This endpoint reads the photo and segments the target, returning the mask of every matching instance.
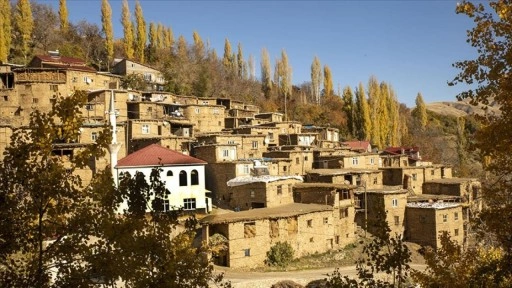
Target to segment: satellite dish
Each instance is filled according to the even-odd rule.
[[[269,144],[270,140],[270,137],[267,135],[264,140],[265,145],[266,144]]]

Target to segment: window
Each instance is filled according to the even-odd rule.
[[[282,195],[282,185],[278,185],[277,188],[277,195]]]
[[[199,185],[199,178],[198,171],[196,170],[192,170],[191,175],[191,185]]]
[[[270,137],[267,137],[271,140],[275,139],[274,138],[274,134],[271,132],[269,132],[268,135]]]
[[[300,164],[300,160],[297,156],[296,160],[296,164]]]
[[[454,215],[454,220],[458,220],[459,216],[458,217],[458,212],[455,212]]]
[[[4,101],[8,101],[8,96],[6,95],[3,96]]]
[[[255,222],[246,222],[248,223],[244,223],[244,238],[254,238],[256,235],[256,226]]]
[[[400,224],[400,217],[398,216],[394,216],[394,224],[395,226],[399,226]]]
[[[147,124],[143,124],[142,127],[142,134],[149,134],[150,132],[150,126]]]
[[[94,107],[93,104],[86,104],[85,107],[86,110],[91,111],[92,111]]]
[[[179,186],[185,186],[189,185],[187,183],[187,174],[184,170],[180,171],[179,178]]]
[[[57,92],[58,90],[58,85],[54,84],[50,84],[50,91]]]
[[[195,108],[195,113],[198,114],[200,113],[200,109],[199,108]]]
[[[250,191],[250,197],[253,198],[255,197],[255,192],[254,191]]]
[[[94,142],[96,142],[98,138],[98,133],[96,132],[92,132],[91,135],[91,140]]]
[[[417,180],[417,175],[415,172],[413,175],[412,173],[412,178],[413,180]]]
[[[328,217],[324,217],[323,219],[323,223],[326,224],[328,224],[329,220],[328,222]]]
[[[345,200],[350,199],[350,195],[348,190],[344,190],[341,192],[342,200]]]
[[[339,244],[340,240],[339,242],[340,238],[339,236],[335,236],[335,243],[338,244]]]
[[[258,147],[258,142],[256,141],[252,141],[252,149],[257,149]]]
[[[459,229],[455,229],[454,232],[454,236],[458,236],[459,234]]]
[[[308,156],[305,156],[304,159],[304,161],[308,161]]]
[[[398,199],[392,199],[392,207],[397,207],[398,205]]]
[[[374,158],[370,158],[370,164],[373,165],[374,165]]]
[[[184,210],[195,210],[196,208],[196,198],[186,198],[184,199],[183,200],[184,205]]]
[[[33,104],[38,104],[38,98],[33,98],[32,101]]]
[[[173,172],[169,170],[169,172],[168,170],[166,175],[169,176],[167,177],[173,176]]]
[[[250,255],[250,249],[248,248],[249,249],[244,249],[244,256],[246,257],[250,257],[251,253]]]
[[[229,150],[225,149],[221,152],[223,152],[223,157],[229,157]]]
[[[77,81],[77,77],[73,77],[72,80],[73,83],[76,83]]]
[[[352,160],[352,164],[354,165],[358,165],[358,158],[357,157],[353,157]]]
[[[250,172],[249,165],[244,165],[243,168],[243,173],[245,174],[249,174]]]
[[[214,108],[213,110],[213,114],[215,115],[219,114],[219,109],[218,108]]]
[[[442,216],[443,218],[443,222],[447,222],[448,218],[448,215],[447,214],[443,214]]]
[[[147,112],[150,113],[153,111],[152,107],[147,107]]]
[[[283,166],[283,171],[286,172],[287,171],[287,167],[285,166]]]
[[[312,243],[314,242],[314,238],[312,236],[310,239],[311,244]]]
[[[308,219],[310,220],[307,220],[307,227],[310,227],[311,229],[312,225],[312,219]]]
[[[378,181],[376,176],[373,180],[373,184],[376,185],[377,185]]]
[[[228,139],[227,144],[235,144],[235,141],[233,140],[229,140]]]
[[[431,176],[434,176],[435,174],[435,170],[431,170]]]
[[[348,208],[340,208],[340,218],[347,218],[348,216]]]

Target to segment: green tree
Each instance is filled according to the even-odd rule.
[[[464,84],[470,84],[470,89],[458,94],[457,99],[466,99],[475,105],[484,105],[492,103],[502,112],[497,115],[485,115],[479,118],[483,125],[475,134],[475,145],[484,157],[491,160],[485,166],[488,177],[482,189],[484,207],[479,215],[481,236],[485,236],[482,240],[492,240],[491,247],[502,248],[504,255],[496,268],[488,267],[498,272],[494,281],[495,287],[510,285],[512,277],[512,222],[507,220],[512,218],[512,183],[509,178],[512,173],[512,164],[510,160],[512,147],[509,143],[512,138],[512,132],[510,128],[512,105],[512,85],[509,72],[512,68],[512,59],[510,53],[512,26],[512,1],[504,0],[473,4],[463,0],[457,7],[457,13],[464,14],[474,21],[475,26],[467,32],[467,42],[476,49],[478,56],[474,59],[457,62],[453,65],[460,70],[457,76],[451,81],[449,85]]]
[[[344,101],[343,110],[347,117],[347,128],[348,132],[351,136],[355,135],[354,110],[354,98],[352,90],[350,86],[346,86],[343,91],[342,97],[343,103]]]
[[[0,37],[0,61],[6,62],[9,56],[11,43],[11,6],[9,0],[0,0],[0,32],[1,30]]]
[[[136,33],[135,52],[137,60],[144,64],[145,60],[145,56],[146,40],[147,40],[146,23],[143,14],[142,8],[139,1],[136,1],[135,10]]]
[[[271,67],[269,54],[267,49],[263,47],[262,51],[261,70],[261,76],[262,90],[264,95],[267,100],[271,98],[272,84],[272,80]]]
[[[322,67],[319,59],[316,55],[311,66],[311,83],[313,95],[313,99],[314,99],[316,105],[320,105],[321,88],[321,84],[323,81]]]
[[[418,93],[415,101],[416,105],[415,109],[413,111],[413,115],[417,120],[418,121],[421,128],[423,129],[426,127],[428,120],[426,105],[421,94],[422,93]]]
[[[267,255],[266,264],[270,266],[275,266],[284,267],[288,266],[291,261],[293,260],[294,256],[294,251],[292,246],[287,242],[278,242],[274,244],[266,254]]]
[[[66,0],[59,0],[59,11],[60,23],[60,27],[61,31],[65,33],[68,29],[69,27],[68,14]]]
[[[331,71],[328,65],[324,65],[324,78],[323,76],[324,82],[324,96],[329,96],[333,95],[334,91],[333,84],[333,80]]]
[[[124,35],[123,40],[124,53],[128,59],[133,59],[134,55],[134,40],[133,27],[129,5],[127,0],[123,0],[122,7],[122,13],[121,22],[123,27],[123,31]]]
[[[33,17],[31,9],[31,5],[29,0],[18,0],[16,7],[16,10],[14,18],[15,29],[19,35],[19,50],[24,58],[25,63],[27,63],[27,58],[30,53],[30,48],[32,33],[34,26]]]
[[[355,101],[356,112],[354,117],[356,130],[356,135],[359,140],[370,140],[371,134],[371,130],[372,124],[370,118],[370,113],[365,93],[364,87],[361,82],[355,92],[356,96]]]
[[[112,18],[112,12],[111,7],[108,0],[102,0],[101,15],[102,25],[103,31],[105,35],[105,48],[107,55],[107,63],[110,63],[112,61],[114,54],[114,47],[113,30],[111,16]]]

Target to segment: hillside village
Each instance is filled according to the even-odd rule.
[[[252,104],[225,98],[202,98],[163,92],[164,77],[157,69],[126,59],[117,59],[109,72],[98,72],[80,59],[61,56],[56,50],[48,55],[36,55],[27,66],[0,64],[0,154],[4,152],[15,129],[28,128],[31,111],[49,111],[56,99],[70,95],[80,89],[88,92],[87,104],[80,108],[85,119],[79,138],[73,143],[54,143],[54,154],[66,161],[77,151],[94,143],[107,123],[112,128],[113,136],[108,155],[101,159],[91,159],[87,169],[78,172],[87,183],[97,171],[110,167],[116,183],[122,172],[142,171],[148,175],[152,168],[162,168],[162,178],[171,193],[162,203],[162,210],[181,208],[199,216],[202,229],[202,238],[206,244],[213,238],[224,243],[226,248],[212,256],[215,264],[230,267],[254,267],[264,265],[266,253],[274,243],[286,241],[291,244],[297,257],[339,249],[357,240],[357,229],[373,230],[371,223],[384,212],[391,232],[403,235],[405,240],[437,248],[441,231],[448,231],[452,239],[465,246],[470,232],[468,222],[472,214],[480,209],[480,183],[474,178],[452,178],[452,168],[446,165],[424,161],[416,147],[390,147],[379,151],[364,141],[343,141],[337,128],[315,126],[290,120],[282,113],[264,111]],[[132,74],[141,75],[148,86],[142,91],[122,87],[122,78]],[[217,207],[228,213],[217,213]],[[119,214],[127,207],[121,206]]]

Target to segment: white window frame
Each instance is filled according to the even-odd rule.
[[[183,209],[188,211],[191,210],[196,210],[196,198],[184,198],[183,201]]]
[[[144,134],[150,134],[150,125],[148,124],[142,124],[141,129],[141,133]]]
[[[91,135],[91,140],[94,142],[96,142],[98,138],[98,133],[96,132],[92,132]]]
[[[358,157],[353,157],[352,160],[352,164],[355,165],[359,165],[359,161]]]
[[[258,141],[252,141],[252,149],[258,149]]]
[[[392,198],[392,207],[398,207],[398,199],[394,198],[393,200]]]
[[[229,156],[229,150],[227,149],[223,149],[222,152],[224,154],[222,154],[224,158],[230,157]]]

